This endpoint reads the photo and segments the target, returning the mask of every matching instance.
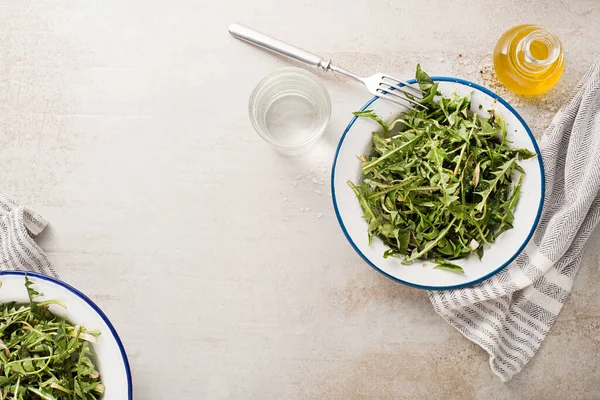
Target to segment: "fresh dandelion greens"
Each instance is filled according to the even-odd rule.
[[[83,327],[73,324],[52,314],[47,308],[51,304],[66,307],[57,300],[35,301],[41,294],[32,287],[33,282],[26,277],[25,283],[30,303],[25,305],[19,305],[14,302],[0,303],[0,400],[99,400],[104,392],[99,373],[95,367],[90,343],[94,343],[100,332],[88,331]]]
[[[431,260],[437,264],[436,268],[464,273],[461,267],[448,261],[463,258],[475,253],[482,258],[485,245],[490,245],[501,234],[511,228],[525,172],[517,162],[537,155],[528,150],[511,148],[507,139],[507,129],[503,118],[491,112],[489,117],[482,117],[470,109],[471,103],[470,96],[449,98],[438,96],[438,85],[417,65],[416,78],[420,87],[425,93],[421,102],[427,109],[407,111],[389,125],[371,109],[354,113],[357,117],[370,118],[381,126],[381,132],[372,132],[372,154],[359,157],[364,175],[362,182],[358,185],[348,181],[364,211],[364,217],[368,225],[369,245],[374,237],[380,237],[388,247],[383,256],[403,257],[403,262],[409,263],[416,259]],[[520,176],[513,182],[515,174]]]

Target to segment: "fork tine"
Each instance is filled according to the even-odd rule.
[[[407,95],[407,96],[414,97],[418,99],[421,99],[422,97],[415,96],[413,93],[410,93],[404,89],[404,87],[392,85],[386,82],[379,82],[379,87],[383,86],[382,90],[388,90],[388,88],[392,88],[396,91],[401,92]]]
[[[388,95],[393,96],[399,99],[413,104],[423,109],[427,109],[427,107],[417,101],[405,96],[403,96],[397,93],[394,93],[399,90],[396,88],[384,88],[386,87],[377,89],[378,92],[381,92]],[[404,93],[406,92],[400,91]]]
[[[406,87],[404,88],[410,89],[417,93],[421,95],[427,93],[419,88],[415,87],[410,84],[406,82],[390,76],[388,75],[382,75],[382,79],[387,79],[393,82],[393,85],[389,85],[392,86],[397,86],[401,85],[401,87]]]
[[[388,101],[392,102],[404,107],[409,110],[414,110],[416,109],[409,104],[408,104],[401,102],[395,98],[388,95],[387,92],[383,92],[379,94],[377,94],[377,98],[378,97]]]

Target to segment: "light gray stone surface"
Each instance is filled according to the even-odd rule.
[[[344,239],[333,214],[328,182],[334,147],[350,117],[369,97],[358,84],[322,74],[333,100],[332,120],[324,136],[310,154],[292,160],[278,156],[253,132],[247,114],[247,96],[263,74],[289,63],[230,38],[226,30],[230,22],[241,22],[321,54],[358,73],[385,71],[410,79],[417,61],[432,75],[452,75],[484,83],[479,70],[491,64],[491,52],[499,36],[513,25],[529,22],[542,24],[556,31],[566,48],[566,70],[559,86],[543,97],[530,100],[507,95],[538,136],[600,50],[600,1],[376,1],[254,0],[199,1],[105,0],[0,0],[0,179],[2,190],[40,211],[52,224],[40,240],[63,279],[85,292],[105,310],[120,333],[131,359],[136,399],[389,399],[418,398],[531,399],[600,398],[600,232],[592,236],[572,295],[537,357],[513,380],[503,385],[489,370],[486,354],[443,322],[431,309],[425,292],[402,286],[383,278],[361,261]]]

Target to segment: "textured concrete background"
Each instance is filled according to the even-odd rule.
[[[502,32],[514,25],[533,21],[555,30],[566,48],[566,71],[559,86],[543,97],[531,101],[507,95],[538,136],[600,50],[600,1],[409,1],[227,0],[223,1],[79,0],[0,0],[0,182],[3,190],[40,211],[52,224],[40,240],[63,279],[85,292],[105,310],[120,333],[130,356],[137,399],[400,399],[404,398],[551,399],[600,398],[600,233],[593,234],[572,295],[536,358],[513,380],[504,385],[489,370],[486,353],[443,322],[431,309],[425,292],[392,283],[366,266],[347,244],[334,218],[327,180],[334,147],[350,117],[369,97],[360,86],[333,76],[323,76],[334,103],[331,124],[316,148],[306,156],[288,160],[275,154],[253,132],[246,113],[248,93],[264,74],[287,63],[232,39],[226,30],[230,22],[241,22],[321,54],[358,73],[382,71],[409,78],[417,61],[431,74],[453,75],[485,83],[479,71],[491,64],[491,51]]]

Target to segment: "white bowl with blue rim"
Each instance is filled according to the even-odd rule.
[[[363,175],[360,162],[356,156],[371,154],[371,132],[378,131],[380,127],[370,119],[353,117],[340,139],[333,163],[331,181],[333,203],[338,220],[343,232],[354,249],[371,267],[391,279],[414,287],[433,290],[452,289],[473,285],[494,275],[512,262],[529,242],[539,221],[544,199],[544,172],[541,155],[535,139],[522,117],[504,100],[486,88],[465,80],[446,77],[431,77],[440,84],[438,90],[445,96],[466,96],[471,94],[471,110],[487,117],[489,108],[505,119],[508,132],[507,137],[515,148],[525,148],[536,153],[537,157],[519,162],[526,174],[521,189],[520,199],[514,214],[514,228],[503,233],[485,251],[481,261],[476,255],[460,260],[451,261],[465,269],[463,274],[433,268],[434,264],[428,261],[418,260],[409,265],[402,265],[402,259],[393,257],[384,258],[383,254],[387,247],[380,239],[374,237],[372,245],[368,244],[367,225],[363,217],[363,211],[355,195],[346,182],[350,180],[356,183],[362,181]],[[393,121],[402,111],[397,105],[374,97],[361,110],[371,109],[388,122]]]
[[[133,400],[132,379],[128,359],[122,343],[115,329],[107,317],[97,305],[80,291],[61,281],[44,275],[29,272],[9,271],[0,273],[0,302],[15,302],[25,304],[29,303],[25,282],[25,275],[33,282],[33,288],[44,295],[38,298],[39,301],[48,300],[58,300],[66,304],[66,309],[56,305],[50,305],[50,311],[56,315],[66,319],[72,323],[83,326],[90,330],[97,330],[101,332],[92,348],[96,357],[97,365],[105,391],[102,400]]]

